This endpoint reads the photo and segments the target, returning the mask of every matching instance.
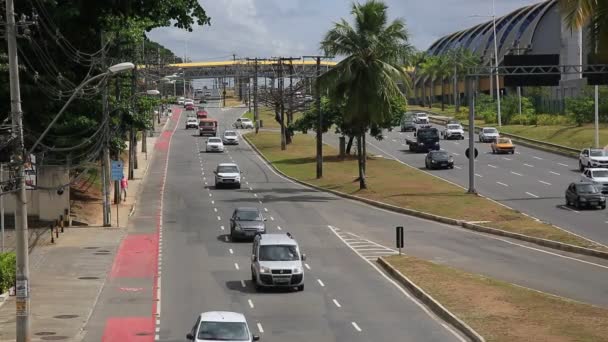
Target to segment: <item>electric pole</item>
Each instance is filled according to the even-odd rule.
[[[259,127],[258,116],[258,63],[259,59],[258,58],[250,59],[248,58],[249,61],[253,60],[254,62],[254,66],[253,87],[253,110],[254,122],[256,125],[256,127]],[[257,129],[256,132],[257,134]]]
[[[312,58],[316,59],[316,108],[318,115],[316,135],[316,178],[318,179],[322,178],[323,174],[323,131],[323,117],[321,109],[321,90],[320,85],[319,78],[321,74],[321,58],[332,58],[327,56],[305,56],[302,58]]]
[[[103,85],[102,94],[102,106],[103,120],[105,123],[103,140],[104,138],[104,143],[102,153],[102,174],[104,175],[103,180],[103,226],[106,227],[111,227],[111,218],[110,205],[111,201],[110,197],[111,177],[110,166],[109,141],[110,132],[109,127],[108,91],[108,83]],[[104,32],[101,32],[102,60],[102,68],[106,68],[106,54],[104,42],[105,37]]]
[[[6,35],[8,50],[10,85],[12,135],[16,143],[13,156],[16,167],[17,187],[15,209],[16,263],[16,342],[27,342],[31,340],[30,321],[30,303],[28,239],[27,204],[27,199],[24,167],[25,157],[24,139],[23,134],[21,101],[18,62],[15,17],[13,0],[6,0]]]

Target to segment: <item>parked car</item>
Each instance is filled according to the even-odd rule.
[[[249,128],[253,129],[254,127],[254,125],[251,119],[245,118],[238,118],[234,124],[235,128],[245,129]]]
[[[186,336],[186,340],[195,342],[212,341],[246,341],[248,342],[259,341],[259,336],[252,335],[244,315],[240,313],[223,311],[213,311],[211,312],[205,312],[198,315],[197,319],[192,329]]]
[[[238,135],[235,131],[231,130],[225,130],[223,134],[222,138],[224,145],[238,145],[239,143],[239,139]]]
[[[485,127],[483,128],[482,128],[478,135],[479,138],[479,142],[491,142],[495,141],[499,137],[499,133],[497,129],[493,127]]]
[[[421,112],[417,112],[415,115],[415,122],[418,124],[429,124],[429,118],[427,113]]]
[[[439,150],[437,151],[429,151],[425,158],[425,167],[428,169],[434,169],[445,168],[454,169],[454,161],[453,156],[444,150]]]
[[[240,189],[241,185],[241,172],[237,164],[233,163],[219,163],[214,172],[215,176],[215,187],[219,188],[223,186],[232,186]]]
[[[207,139],[206,146],[206,152],[223,152],[224,150],[224,146],[222,142],[222,139],[214,137],[212,137]]]
[[[579,155],[579,168],[581,172],[586,168],[596,167],[604,168],[608,168],[608,151],[603,149],[593,148],[584,148]]]
[[[251,207],[239,207],[234,210],[230,220],[230,236],[233,241],[242,238],[249,238],[253,239],[257,234],[265,234],[266,232],[265,219],[259,209]]]
[[[608,168],[588,168],[582,173],[580,181],[585,182],[593,183],[598,189],[602,194],[608,194]]]
[[[495,141],[491,143],[491,149],[493,154],[503,153],[507,153],[514,154],[515,150],[515,148],[510,138],[499,137]]]
[[[186,121],[186,129],[193,128],[198,128],[198,119],[195,117],[188,117]]]
[[[442,137],[446,140],[453,139],[461,140],[464,139],[464,131],[461,125],[459,124],[447,124],[445,128],[441,133]]]
[[[566,205],[571,206],[575,206],[576,208],[589,207],[599,207],[602,209],[606,209],[606,199],[597,188],[595,184],[590,182],[580,182],[576,183],[572,182],[568,187],[565,193]]]

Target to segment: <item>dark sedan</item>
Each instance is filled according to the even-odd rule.
[[[235,209],[230,220],[230,236],[233,241],[240,238],[254,238],[258,234],[266,234],[265,220],[259,209],[255,208],[241,207]]]
[[[438,169],[443,168],[448,169],[446,168],[453,169],[454,167],[454,163],[453,156],[446,151],[442,150],[435,151],[430,151],[426,156],[425,161],[425,165],[427,169]]]
[[[575,183],[571,183],[568,187],[565,193],[566,204],[575,206],[576,208],[591,207],[599,207],[602,209],[606,209],[606,199],[594,184],[589,182],[579,182]]]

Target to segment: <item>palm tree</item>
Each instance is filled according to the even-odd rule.
[[[460,113],[460,99],[458,86],[460,79],[466,76],[468,68],[479,65],[480,61],[479,56],[475,54],[470,50],[463,48],[449,50],[447,54],[453,79],[453,91],[455,107],[455,113]]]
[[[566,16],[565,21],[572,28],[579,29],[588,25],[590,29],[590,43],[592,50],[598,55],[600,64],[608,62],[608,2],[604,0],[559,0],[559,5],[562,11]]]
[[[418,95],[417,89],[422,73],[421,74],[422,65],[428,57],[425,51],[414,51],[409,60],[409,64],[413,69],[413,91],[414,97],[419,101],[421,96],[422,100],[420,105],[425,106],[425,93],[424,89],[426,88],[422,84],[422,93],[420,97]]]
[[[445,83],[446,78],[451,75],[451,68],[450,59],[447,55],[443,54],[441,55],[435,56],[436,60],[436,77],[441,80],[441,110],[444,111],[445,109],[445,87],[446,81]]]
[[[430,56],[422,63],[421,68],[421,73],[430,81],[429,102],[429,108],[432,108],[433,101],[435,96],[434,91],[435,86],[434,81],[437,76],[438,68],[438,61],[436,56]]]
[[[345,56],[345,58],[332,69],[321,76],[319,80],[323,88],[327,90],[330,98],[337,103],[344,103],[344,121],[348,123],[357,137],[359,180],[360,189],[367,188],[364,169],[364,159],[363,146],[365,134],[370,125],[383,123],[391,113],[391,98],[402,95],[398,85],[399,81],[409,85],[409,80],[402,66],[404,54],[409,48],[407,31],[403,20],[398,19],[388,23],[387,7],[382,1],[370,0],[363,4],[353,3],[351,12],[354,20],[354,26],[342,18],[332,29],[327,32],[321,43],[321,48],[328,55]]]

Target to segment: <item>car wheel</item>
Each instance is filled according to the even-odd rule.
[[[301,291],[300,292],[304,290],[304,285],[301,285],[297,287],[297,291]]]
[[[584,172],[585,168],[581,162],[579,160],[579,170],[582,172]]]
[[[582,208],[580,201],[577,199],[574,203],[575,208],[580,209]]]
[[[430,169],[429,166],[428,162],[426,160],[425,163],[425,167],[426,169]]]
[[[464,136],[461,136],[460,140],[464,140]]]
[[[514,154],[514,150],[509,152],[512,154]]]
[[[565,203],[566,201],[566,206],[570,206],[571,203],[570,202],[566,196]]]
[[[239,183],[236,188],[239,189],[241,189],[241,184]]]
[[[606,207],[606,205],[604,205],[600,206],[601,209],[605,209]]]

